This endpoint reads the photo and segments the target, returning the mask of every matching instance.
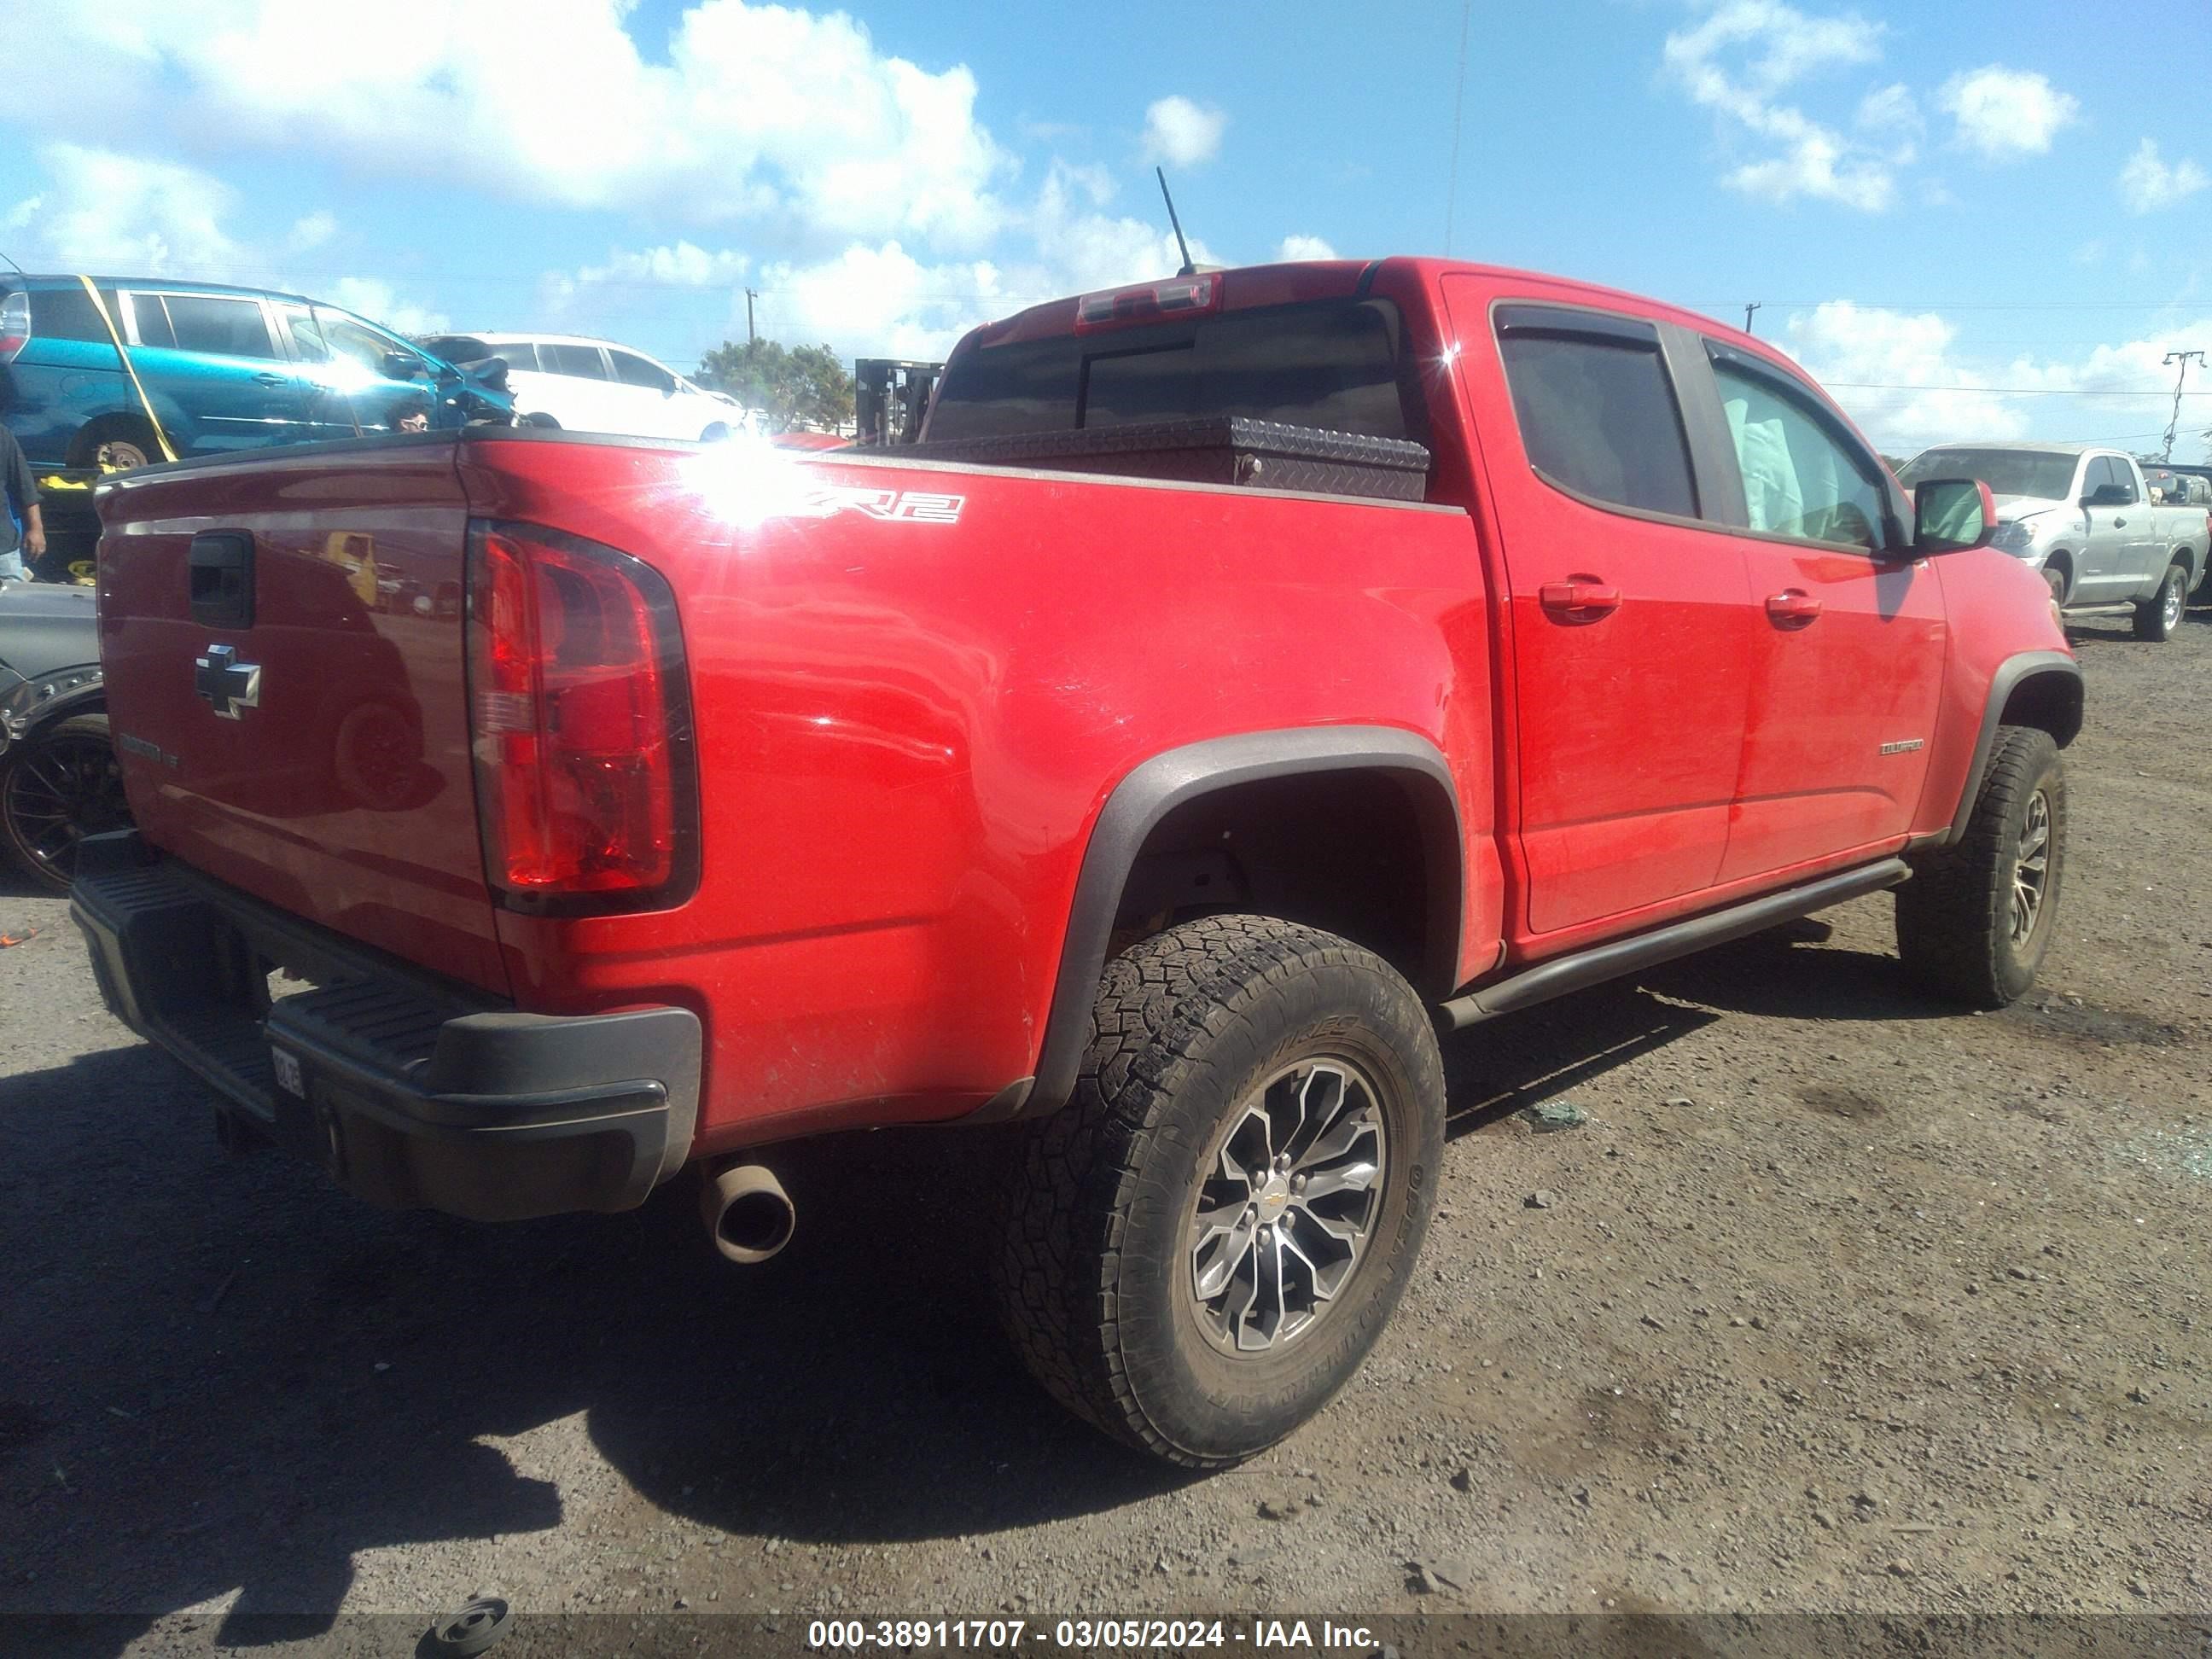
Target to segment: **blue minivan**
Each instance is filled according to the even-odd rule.
[[[0,273],[0,415],[35,468],[92,472],[133,467],[163,459],[153,420],[179,458],[282,444],[366,435],[411,428],[424,415],[432,428],[511,420],[513,406],[498,361],[457,368],[363,318],[297,295],[167,278],[92,278],[106,315],[79,276]]]

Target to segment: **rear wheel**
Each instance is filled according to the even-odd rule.
[[[1919,857],[1911,879],[1896,891],[1895,915],[1899,949],[1906,969],[1923,987],[1942,997],[1985,1009],[2001,1008],[2027,992],[2047,952],[2055,926],[2063,872],[2067,802],[2060,753],[2051,735],[2038,728],[2002,726],[1964,836],[1956,843]]]
[[[14,862],[39,883],[56,890],[66,890],[74,874],[78,844],[88,836],[127,828],[131,822],[106,714],[94,713],[72,716],[34,733],[11,749],[0,764],[0,834]]]
[[[2160,643],[2170,639],[2181,623],[2187,604],[2188,573],[2185,566],[2178,562],[2169,566],[2156,593],[2149,599],[2136,605],[2134,616],[2134,635],[2139,640]]]
[[[1218,1467],[1251,1457],[1316,1413],[1358,1370],[1401,1295],[1425,1231],[1443,1142],[1443,1086],[1435,1033],[1419,998],[1385,962],[1340,938],[1270,918],[1221,915],[1188,922],[1146,940],[1109,963],[1093,1009],[1092,1036],[1075,1096],[1063,1109],[1023,1131],[996,1278],[1004,1322],[1029,1368],[1062,1404],[1117,1439],[1188,1468]]]
[[[70,445],[69,459],[72,466],[115,472],[146,466],[160,458],[160,446],[149,425],[142,418],[120,415],[99,417],[82,429]]]

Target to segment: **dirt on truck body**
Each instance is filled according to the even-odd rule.
[[[1952,1005],[2002,1007],[2027,989],[2057,929],[2069,808],[2060,753],[2081,726],[2081,676],[2043,582],[1996,550],[1990,492],[1972,477],[1927,479],[1909,500],[1834,404],[1782,356],[1733,330],[1626,295],[1491,268],[1389,259],[1214,272],[1041,307],[974,332],[950,356],[921,443],[899,456],[664,445],[530,431],[403,439],[136,472],[105,486],[101,607],[111,706],[137,830],[85,845],[75,905],[112,1006],[214,1086],[240,1135],[277,1139],[365,1198],[487,1218],[630,1206],[694,1166],[709,1231],[738,1260],[774,1255],[795,1224],[769,1146],[839,1129],[934,1122],[1010,1126],[996,1285],[1015,1346],[1054,1397],[1118,1439],[1197,1468],[1244,1459],[1288,1434],[1351,1379],[1405,1291],[1432,1211],[1446,1096],[1437,1035],[1890,888],[1903,972]],[[313,987],[270,1000],[273,967]]]

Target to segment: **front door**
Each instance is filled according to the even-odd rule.
[[[1447,276],[1446,298],[1460,350],[1461,375],[1501,533],[1518,726],[1518,836],[1525,885],[1524,929],[1537,937],[1680,900],[1711,886],[1718,873],[1742,743],[1753,620],[1741,542],[1699,517],[1699,490],[1673,378],[1650,322],[1504,294],[1487,278]]]
[[[2136,544],[2143,532],[2144,511],[2136,499],[2136,492],[2129,470],[2109,455],[2095,455],[2087,461],[2080,486],[2080,509],[2085,522],[2084,580],[2076,585],[2070,599],[2083,601],[2107,601],[2133,597],[2141,585]]]
[[[1747,526],[1739,541],[1750,573],[1756,617],[1743,764],[1720,879],[1753,878],[1895,842],[1907,832],[1920,799],[1942,683],[1948,629],[1941,584],[1928,563],[1886,547],[1896,512],[1879,465],[1808,386],[1763,360],[1717,344],[1709,348],[1712,375],[1743,482]]]

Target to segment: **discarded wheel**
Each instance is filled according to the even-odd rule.
[[[435,1622],[428,1633],[431,1647],[436,1653],[460,1659],[483,1652],[507,1632],[513,1619],[509,1603],[504,1597],[478,1597]]]

